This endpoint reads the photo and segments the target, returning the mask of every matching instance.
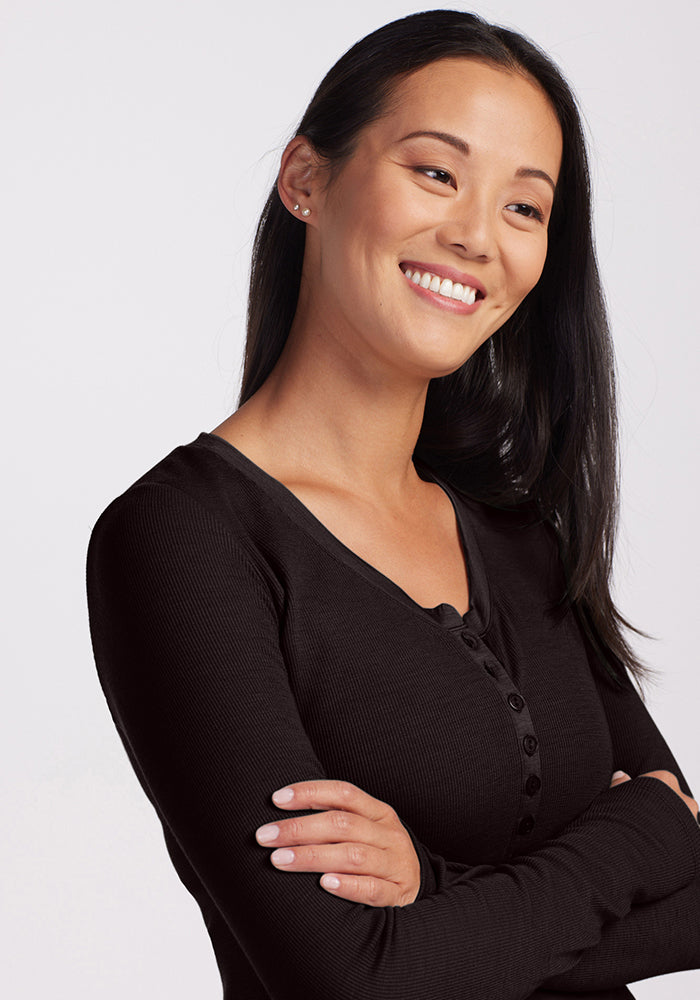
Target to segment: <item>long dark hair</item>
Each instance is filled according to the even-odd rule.
[[[330,164],[331,176],[355,150],[360,131],[384,114],[399,80],[430,62],[449,57],[472,57],[531,76],[548,95],[563,133],[563,156],[550,223],[548,253],[540,280],[513,315],[456,372],[431,380],[415,455],[470,496],[496,506],[511,507],[527,503],[555,527],[567,577],[566,599],[572,603],[606,673],[616,680],[624,676],[625,665],[639,681],[650,670],[636,658],[622,630],[631,627],[616,608],[609,590],[618,510],[618,478],[614,359],[592,237],[590,183],[585,140],[575,98],[560,71],[538,47],[519,34],[471,14],[447,9],[414,14],[381,27],[351,47],[324,77],[297,129]],[[248,310],[248,328],[240,405],[255,393],[272,370],[284,347],[297,306],[305,242],[305,226],[284,207],[274,186],[263,211],[254,243]]]

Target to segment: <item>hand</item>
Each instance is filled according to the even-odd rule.
[[[294,783],[272,794],[273,803],[280,808],[330,810],[301,817],[295,817],[261,827],[256,831],[256,840],[264,846],[277,848],[293,846],[293,851],[274,852],[270,859],[281,871],[314,871],[326,873],[320,881],[322,887],[333,894],[349,900],[374,906],[404,906],[414,902],[420,887],[420,865],[410,836],[392,807],[348,782],[336,780],[314,780]],[[337,880],[337,886],[327,879]]]
[[[648,772],[638,776],[646,776],[656,778],[662,781],[670,787],[685,803],[691,811],[697,821],[699,808],[697,802],[689,796],[686,795],[681,791],[677,777],[671,772],[664,770]],[[621,771],[617,771],[613,776],[610,787],[613,787],[626,781],[631,780],[629,775]]]

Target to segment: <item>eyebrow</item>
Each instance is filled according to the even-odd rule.
[[[459,151],[462,155],[467,156],[470,151],[468,143],[456,136],[439,131],[429,130],[419,130],[410,133],[397,141],[403,142],[416,137],[427,137],[437,139],[450,145]],[[521,167],[514,173],[517,178],[529,177],[542,179],[548,183],[554,192],[557,192],[555,183],[549,174],[539,168],[527,167]]]

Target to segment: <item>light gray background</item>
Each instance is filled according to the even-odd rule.
[[[380,0],[356,0],[342,10],[318,0],[243,5],[232,0],[62,0],[5,0],[0,7],[0,156],[4,443],[4,635],[2,717],[3,876],[0,981],[5,997],[216,999],[220,982],[199,912],[170,867],[154,813],[137,785],[107,713],[91,658],[84,591],[84,558],[90,530],[103,506],[174,447],[215,426],[232,410],[239,376],[250,238],[280,152],[323,73],[349,45],[374,27],[421,6]],[[592,134],[599,252],[615,330],[621,385],[624,509],[616,579],[619,602],[632,621],[659,637],[637,647],[660,672],[661,684],[649,690],[649,705],[695,790],[700,793],[697,716],[700,687],[696,665],[698,362],[696,306],[700,212],[697,134],[699,5],[676,0],[660,4],[603,0],[477,3],[469,8],[528,33],[555,56],[576,89]],[[635,985],[637,998],[689,998],[700,994],[700,970]]]

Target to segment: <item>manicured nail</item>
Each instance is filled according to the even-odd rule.
[[[614,780],[619,778],[628,777],[628,775],[624,772],[619,770],[613,773],[612,779]]]
[[[340,888],[340,881],[337,877],[330,875],[324,875],[321,880],[321,883],[324,888],[334,890]]]
[[[294,796],[294,789],[286,787],[272,793],[272,800],[277,804],[285,804],[290,802]]]
[[[274,864],[279,865],[287,865],[292,863],[295,859],[295,855],[293,851],[288,849],[280,849],[275,851],[271,855],[271,859]]]
[[[279,828],[277,825],[271,824],[260,827],[256,832],[256,839],[261,844],[266,844],[276,839],[279,834]]]

